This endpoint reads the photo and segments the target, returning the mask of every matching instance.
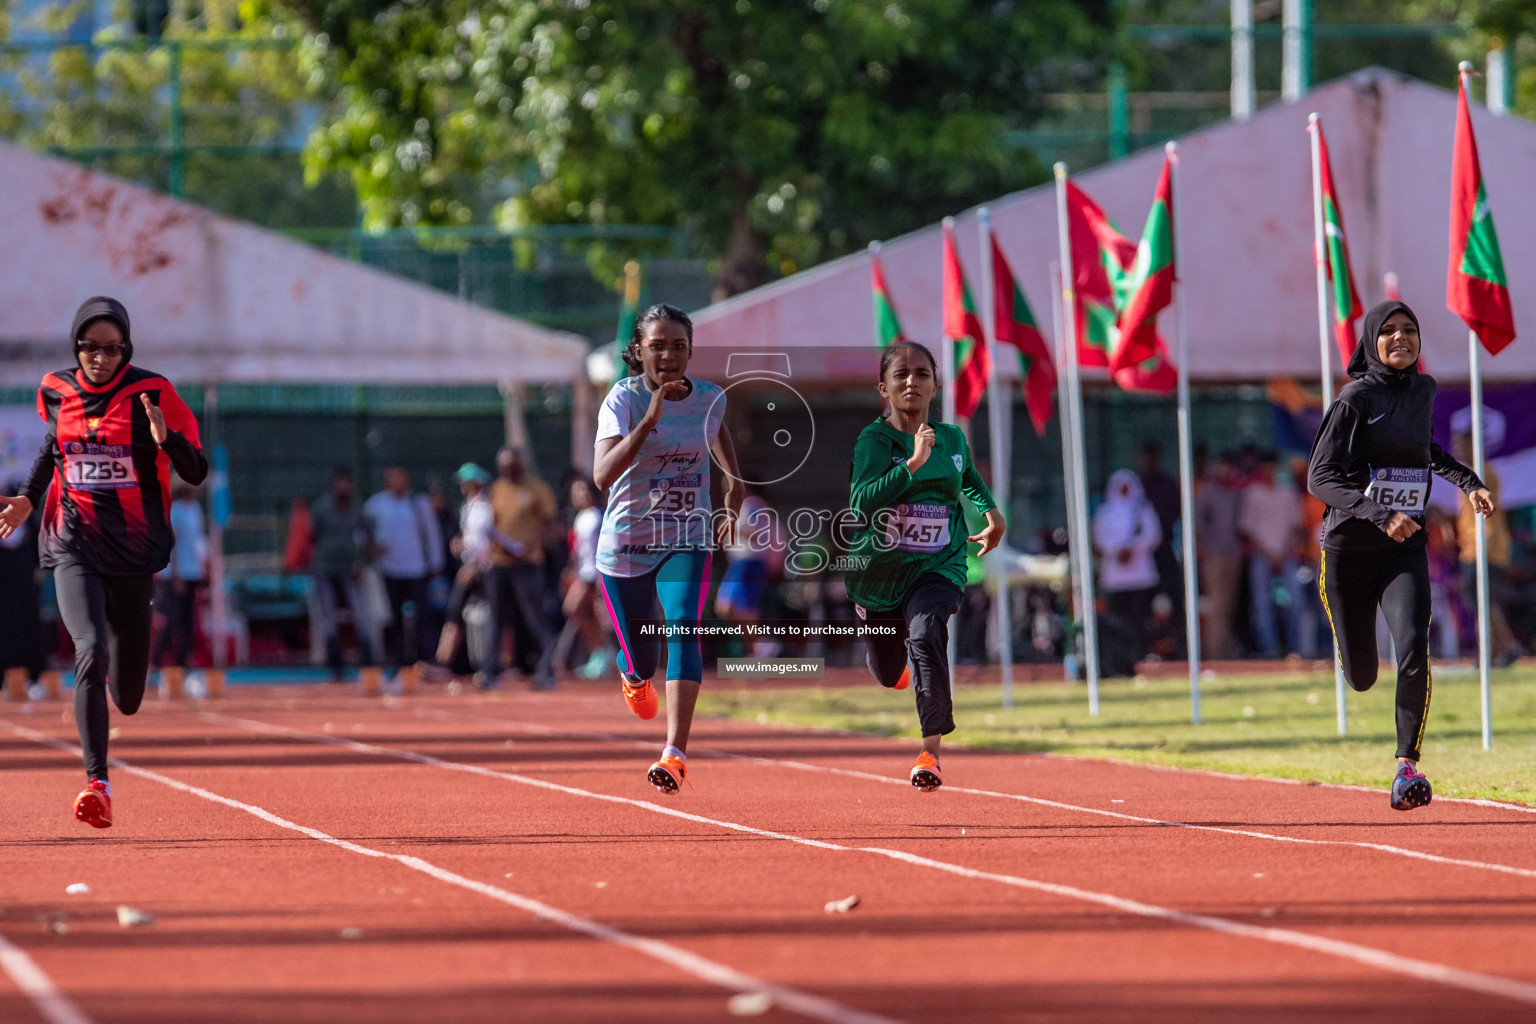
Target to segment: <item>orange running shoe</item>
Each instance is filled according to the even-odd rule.
[[[905,690],[910,686],[911,678],[910,663],[904,667],[903,672],[897,682],[894,684],[893,689],[898,690]]]
[[[649,680],[642,681],[639,685],[632,686],[621,674],[621,686],[625,702],[633,713],[643,720],[654,719],[658,710],[658,700],[656,692]]]
[[[648,772],[648,781],[659,791],[667,795],[677,794],[682,783],[686,781],[686,763],[678,757],[665,755],[651,766]]]
[[[74,815],[78,820],[96,828],[103,829],[112,826],[111,798],[109,784],[104,780],[91,777],[87,786],[77,797],[74,803]]]
[[[938,758],[924,749],[918,756],[909,776],[913,786],[922,791],[929,792],[936,790],[942,785],[942,777]]]

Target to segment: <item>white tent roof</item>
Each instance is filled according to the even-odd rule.
[[[56,159],[0,143],[0,226],[0,384],[29,385],[68,362],[69,321],[81,300],[98,293],[123,300],[132,317],[136,361],[175,380],[210,382],[402,383],[417,384],[584,379],[588,343],[576,335],[547,329],[468,303],[416,283],[323,253],[313,247]]]
[[[1181,303],[1189,310],[1190,375],[1203,382],[1255,380],[1277,377],[1315,378],[1320,374],[1307,113],[1321,113],[1358,287],[1366,307],[1383,298],[1383,272],[1396,272],[1402,297],[1420,316],[1428,368],[1442,381],[1467,379],[1467,330],[1445,306],[1451,160],[1456,94],[1374,68],[1321,87],[1296,104],[1271,104],[1246,122],[1225,122],[1182,138],[1178,212]],[[740,295],[695,314],[696,344],[741,350],[791,350],[794,377],[872,380],[873,362],[850,348],[874,346],[868,256],[860,252]],[[1473,121],[1522,339],[1482,363],[1485,380],[1536,379],[1536,189],[1536,124],[1474,108]],[[1051,323],[1049,264],[1058,256],[1054,185],[1045,185],[989,203],[994,230],[1044,329]],[[907,336],[936,343],[941,330],[940,228],[934,225],[885,244],[882,256],[887,283]],[[1164,154],[1156,148],[1075,177],[1131,239],[1140,237]],[[979,241],[974,210],[955,218],[961,259],[978,301]],[[1170,314],[1162,328],[1172,345],[1175,326]]]

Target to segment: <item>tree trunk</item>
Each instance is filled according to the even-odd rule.
[[[722,263],[712,291],[712,301],[718,302],[766,283],[768,276],[766,261],[766,238],[751,222],[747,208],[743,203],[733,215],[730,233],[722,257]]]

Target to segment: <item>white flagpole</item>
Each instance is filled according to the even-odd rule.
[[[988,386],[989,421],[993,496],[1006,520],[1010,516],[1009,501],[1010,468],[1005,450],[1003,405],[1011,398],[1000,378],[993,276],[992,243],[989,209],[983,207],[977,212],[981,252],[979,290],[981,316],[990,363]],[[996,586],[993,608],[999,655],[1003,708],[1013,707],[1011,611],[1007,573],[997,557],[988,558]]]
[[[1487,549],[1486,521],[1483,515],[1475,513],[1476,571],[1479,673],[1480,678],[1482,745],[1485,750],[1491,749],[1490,636],[1490,600]],[[1472,413],[1474,470],[1481,478],[1485,471],[1480,362],[1480,343],[1476,332],[1469,330],[1470,395]]]
[[[1192,442],[1189,356],[1187,338],[1187,314],[1179,271],[1178,248],[1180,235],[1178,227],[1180,166],[1176,142],[1168,142],[1165,149],[1170,162],[1171,242],[1175,271],[1174,292],[1177,320],[1178,423],[1180,451],[1181,525],[1185,596],[1186,638],[1189,668],[1192,724],[1201,724],[1200,660],[1200,625],[1194,521]]]
[[[1081,553],[1082,619],[1090,715],[1097,716],[1100,711],[1099,688],[1099,661],[1092,552],[1092,539],[1087,516],[1088,497],[1086,480],[1083,403],[1077,355],[1078,346],[1075,285],[1066,192],[1068,169],[1065,163],[1059,162],[1054,165],[1056,185],[1060,258],[1062,269],[1062,300],[1067,372],[1070,378],[1069,392],[1073,411],[1072,461],[1069,468],[1074,477],[1078,499],[1075,510],[1078,529],[1075,541]]]
[[[1321,154],[1320,115],[1313,113],[1309,115],[1309,128],[1314,199],[1314,257],[1318,298],[1318,317],[1322,374],[1323,406],[1325,413],[1334,398],[1328,317],[1328,296],[1326,270],[1327,257],[1321,176]],[[1334,658],[1337,734],[1343,736],[1347,731],[1346,686],[1335,637],[1334,642]]]
[[[1073,438],[1075,429],[1066,371],[1061,269],[1059,262],[1053,261],[1050,266],[1052,332],[1057,373],[1057,407],[1062,446],[1063,489],[1067,522],[1070,584],[1073,603],[1079,611],[1083,606],[1083,539],[1078,536],[1076,479],[1073,471]],[[1067,673],[1070,682],[1076,682],[1076,670]]]
[[[1478,635],[1482,738],[1483,750],[1491,749],[1490,634],[1489,591],[1485,517],[1474,514],[1475,528]],[[1485,471],[1485,457],[1482,410],[1482,386],[1480,366],[1480,343],[1475,331],[1469,329],[1469,359],[1474,471],[1481,477]],[[1463,61],[1458,66],[1460,87],[1470,96],[1466,77],[1475,72],[1471,62]]]
[[[943,326],[943,300],[941,295],[941,347],[940,358],[942,362],[941,377],[942,386],[941,413],[944,422],[959,425],[956,416],[956,392],[955,343]],[[950,668],[950,689],[953,694],[958,655],[958,643],[957,630],[959,619],[958,613],[950,617],[948,625],[947,657]],[[945,217],[942,222],[945,233],[953,232],[953,217]],[[944,270],[941,244],[941,282]],[[956,243],[956,256],[958,260],[958,243]]]

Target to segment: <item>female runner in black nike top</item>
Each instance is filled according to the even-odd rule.
[[[167,379],[129,364],[133,353],[127,310],[113,298],[88,299],[76,312],[71,333],[75,366],[46,375],[38,390],[38,410],[49,431],[20,496],[0,499],[0,538],[14,530],[39,502],[45,502],[40,539],[41,566],[53,569],[59,608],[76,651],[75,712],[89,782],[74,803],[75,818],[99,829],[112,825],[111,790],[108,781],[108,689],[121,714],[134,715],[142,702],[149,664],[154,575],[167,565],[174,540],[169,521],[171,467],[187,483],[197,485],[207,476],[208,464],[200,450],[197,423]]]
[[[1324,521],[1319,589],[1337,643],[1344,677],[1355,691],[1368,690],[1377,680],[1376,608],[1382,609],[1396,649],[1398,671],[1396,709],[1399,769],[1391,787],[1391,807],[1402,810],[1428,805],[1433,794],[1429,781],[1417,768],[1430,701],[1429,634],[1431,599],[1424,523],[1432,473],[1440,475],[1466,493],[1479,514],[1493,511],[1491,496],[1475,473],[1444,452],[1432,439],[1431,409],[1436,391],[1435,379],[1419,372],[1420,337],[1416,317],[1404,303],[1391,301],[1379,304],[1365,316],[1360,341],[1346,370],[1351,378],[1323,418],[1309,462],[1309,490],[1329,507]]]

